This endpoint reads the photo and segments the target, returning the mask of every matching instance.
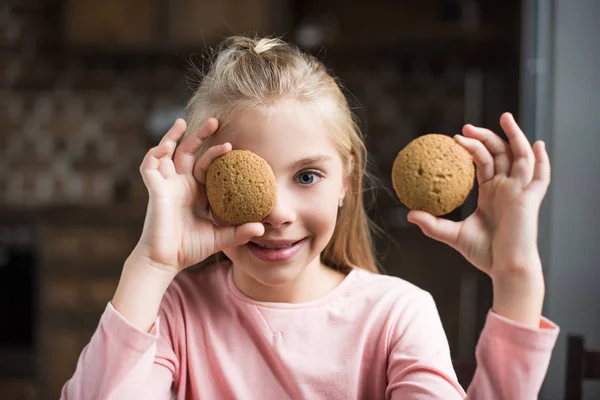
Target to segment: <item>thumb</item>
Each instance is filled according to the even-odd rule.
[[[215,251],[220,251],[224,249],[245,244],[254,237],[261,236],[263,235],[265,229],[262,223],[247,223],[239,226],[233,226],[215,227],[215,238],[214,243],[215,247]]]
[[[454,248],[456,246],[458,235],[460,231],[461,223],[442,218],[436,217],[424,211],[410,211],[408,215],[408,221],[417,225],[426,236],[446,244]]]

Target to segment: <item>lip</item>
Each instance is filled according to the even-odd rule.
[[[272,240],[259,239],[255,240],[251,240],[252,243],[255,243],[260,245],[271,246],[284,246],[292,244],[301,240],[303,239],[289,240]]]
[[[261,261],[273,263],[280,262],[278,263],[285,262],[292,260],[293,258],[307,242],[306,238],[297,241],[285,240],[278,240],[268,241],[270,240],[253,241],[249,242],[245,245],[249,252]],[[262,248],[254,244],[255,243],[271,246],[285,246],[294,243],[292,246],[279,249],[272,249]]]

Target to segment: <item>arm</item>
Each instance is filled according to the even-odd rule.
[[[532,146],[510,113],[504,113],[500,119],[500,124],[509,139],[508,143],[488,129],[467,125],[463,129],[464,136],[456,135],[456,140],[472,155],[477,168],[477,179],[479,183],[478,208],[465,221],[456,222],[412,210],[408,219],[417,224],[427,236],[447,244],[459,252],[476,267],[492,279],[494,299],[493,306],[478,344],[477,353],[478,368],[468,396],[475,399],[494,399],[498,398],[525,399],[535,398],[543,380],[559,328],[540,317],[546,288],[537,244],[539,209],[550,182],[550,161],[543,142],[537,142]]]
[[[232,149],[230,144],[212,147],[196,160],[196,154],[206,138],[216,131],[219,122],[211,118],[196,131],[189,134],[178,144],[186,131],[186,122],[178,119],[157,146],[148,151],[139,169],[149,193],[149,200],[145,222],[139,242],[126,262],[113,300],[102,317],[98,329],[81,355],[74,375],[63,388],[62,399],[124,399],[137,398],[145,393],[151,393],[151,399],[167,398],[177,367],[177,362],[169,337],[173,335],[169,319],[174,313],[167,296],[163,296],[175,276],[182,270],[201,261],[224,248],[236,246],[264,233],[264,227],[259,223],[251,223],[238,226],[218,227],[210,220],[204,185],[206,169],[214,159]]]
[[[544,379],[552,351],[559,332],[558,327],[546,319],[540,319],[538,328],[533,328],[490,311],[477,346],[476,356],[478,365],[472,383],[468,389],[467,398],[475,400],[514,399],[532,399],[536,398]],[[448,344],[433,299],[428,294],[414,301],[402,314],[403,323],[399,324],[395,332],[398,341],[391,351],[388,363],[388,385],[385,398],[392,399],[465,399],[465,393],[458,383],[452,365]]]
[[[173,378],[178,366],[171,342],[172,326],[172,303],[167,295],[164,299],[159,313],[159,306],[167,285],[171,278],[147,267],[138,262],[127,261],[113,301],[108,304],[101,318],[99,325],[90,342],[84,349],[79,359],[75,373],[63,388],[61,399],[120,399],[149,398],[142,393],[152,393],[151,398],[162,399],[169,399]]]
[[[536,399],[544,379],[559,331],[557,325],[542,317],[539,321],[539,326],[535,328],[503,317],[491,310],[478,343],[476,353],[478,367],[467,393],[469,399],[516,399]]]
[[[74,374],[62,389],[61,400],[122,399],[150,398],[169,400],[173,378],[176,359],[172,349],[165,347],[165,341],[160,339],[161,330],[160,317],[148,333],[137,330],[116,311],[113,306],[109,303],[90,342],[82,351]],[[152,393],[152,397],[144,396],[144,393]]]

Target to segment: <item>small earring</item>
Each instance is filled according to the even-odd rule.
[[[339,208],[343,207],[344,203],[344,202],[343,198],[340,198],[338,202],[338,206]]]

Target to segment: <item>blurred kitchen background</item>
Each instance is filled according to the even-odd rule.
[[[141,159],[183,109],[196,82],[189,75],[191,63],[202,67],[204,51],[228,35],[253,32],[281,36],[318,56],[343,82],[366,137],[372,169],[385,188],[368,188],[366,195],[374,200],[369,213],[386,232],[376,238],[383,271],[406,279],[433,293],[456,361],[472,361],[478,336],[491,302],[490,281],[452,250],[423,236],[418,229],[405,223],[406,211],[391,190],[390,169],[396,153],[411,140],[425,133],[457,134],[466,121],[499,130],[498,118],[503,111],[513,112],[531,140],[546,139],[553,166],[553,183],[541,214],[540,246],[547,277],[546,315],[561,325],[561,334],[540,399],[563,399],[566,355],[565,334],[583,334],[589,344],[600,346],[600,321],[596,307],[600,306],[600,250],[594,238],[599,234],[600,177],[599,141],[600,72],[600,0],[422,0],[418,1],[364,0],[4,0],[0,6],[0,399],[55,399],[74,370],[78,356],[96,327],[100,315],[113,294],[124,261],[140,235],[147,198],[138,170]],[[453,219],[465,218],[476,208],[475,190],[465,205],[448,216]],[[600,398],[600,384],[585,384],[586,399]]]

